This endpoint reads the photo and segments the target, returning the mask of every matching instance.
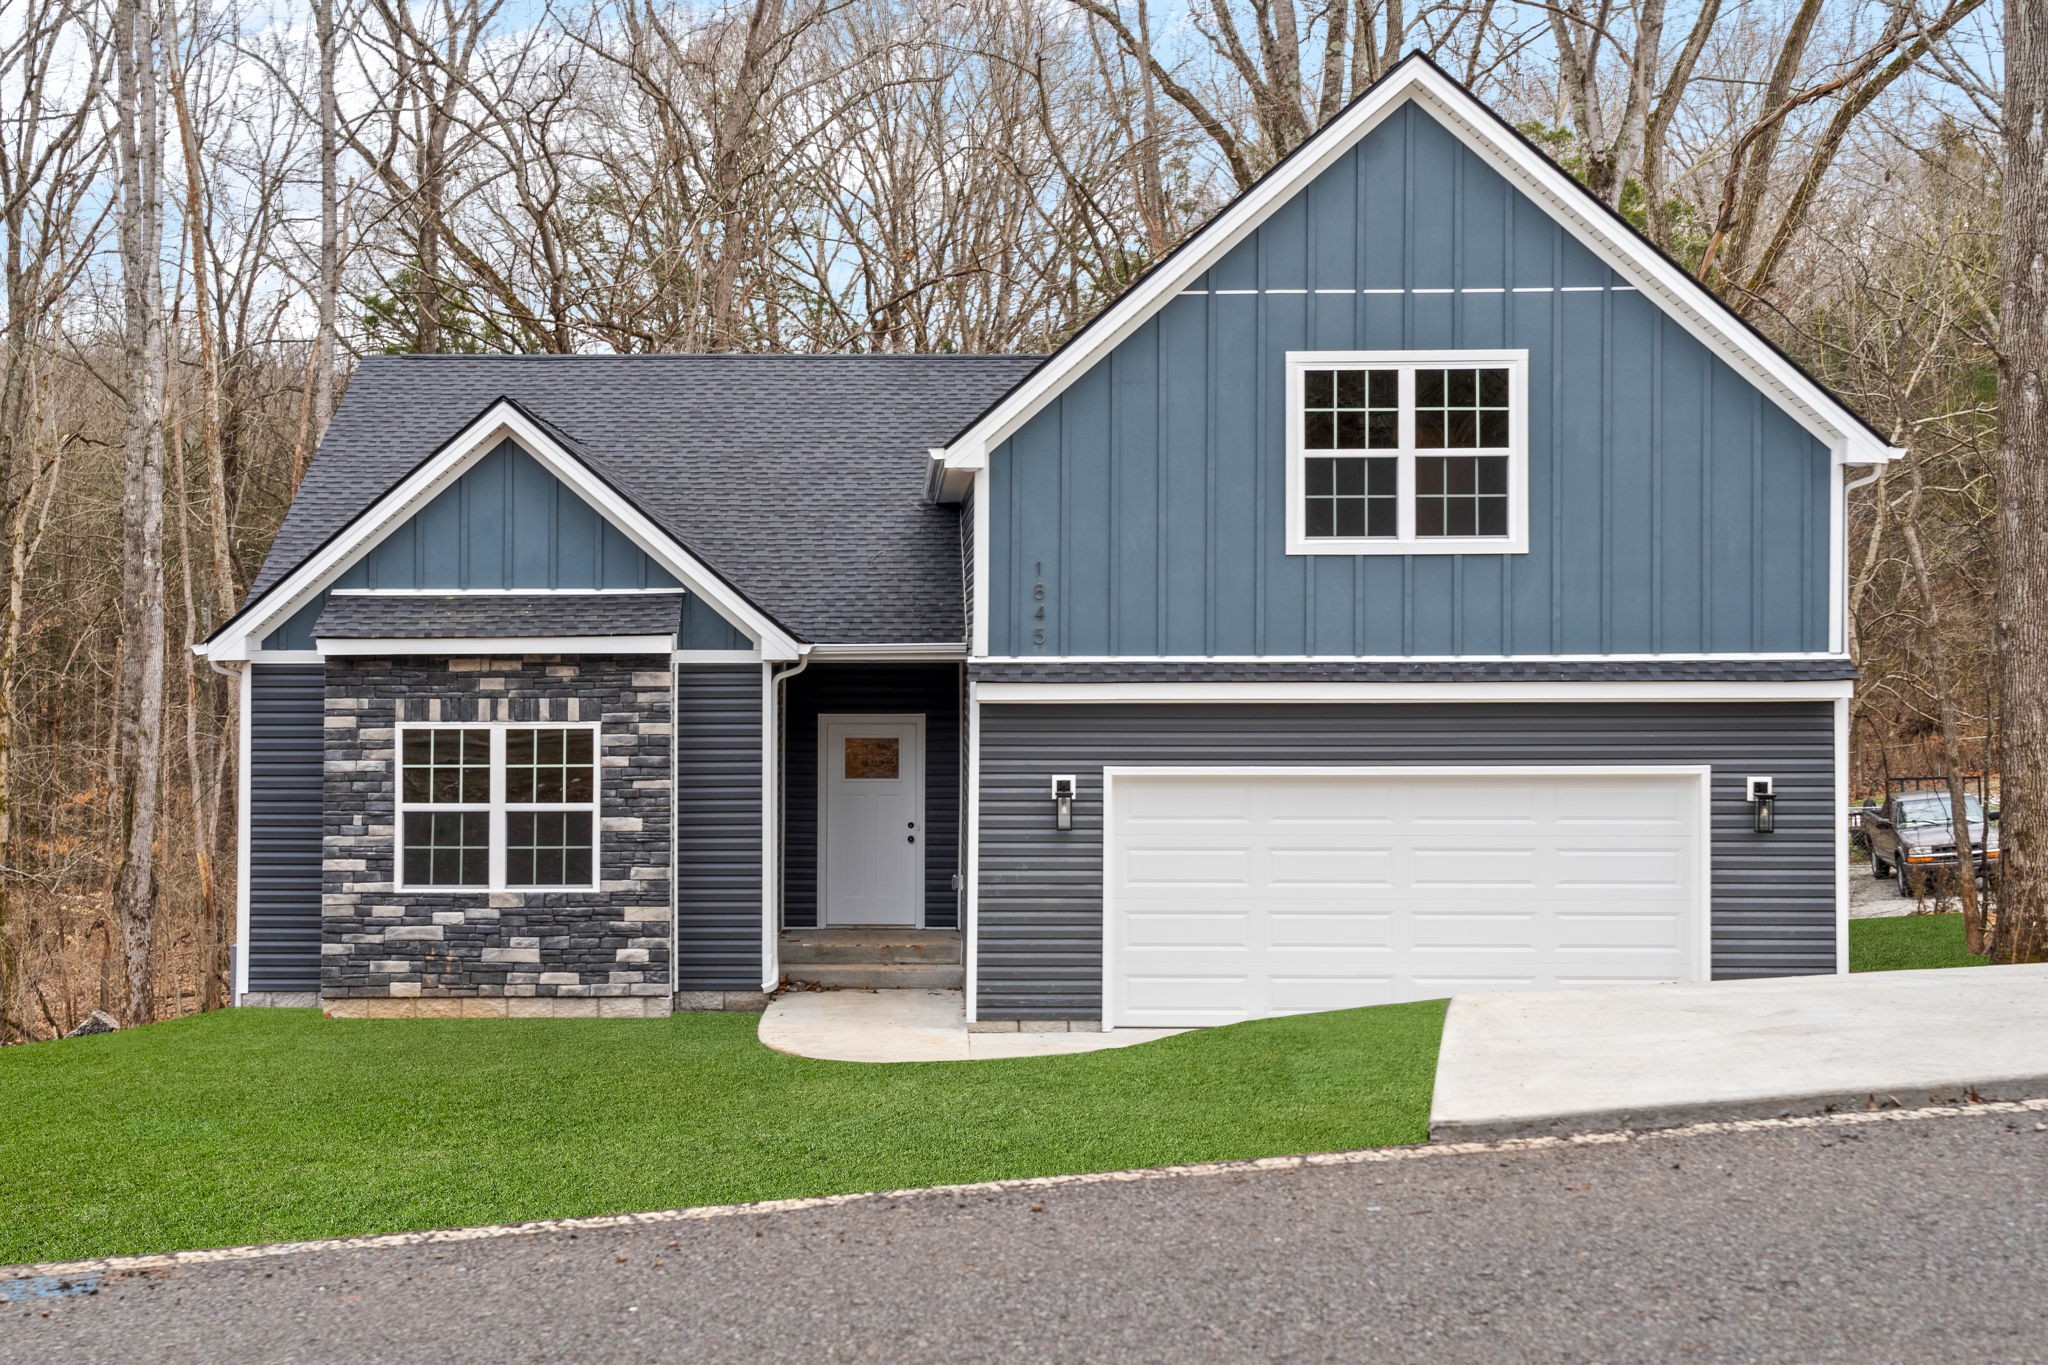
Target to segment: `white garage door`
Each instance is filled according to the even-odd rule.
[[[1693,980],[1705,977],[1707,882],[1702,775],[1695,771],[1625,769],[1519,772],[1125,770],[1106,774],[1105,1020],[1115,1026],[1183,1026],[1438,997],[1473,990]]]

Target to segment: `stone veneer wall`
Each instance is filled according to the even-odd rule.
[[[668,1012],[672,987],[672,683],[664,657],[532,657],[483,659],[333,658],[326,665],[321,1002],[335,1015],[654,1015]],[[599,891],[395,893],[395,725],[401,721],[600,721]]]

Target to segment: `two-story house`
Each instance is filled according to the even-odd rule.
[[[1434,65],[1403,62],[1049,356],[390,357],[363,362],[242,611],[202,647],[243,679],[240,1000],[322,1004],[334,1014],[633,1014],[754,1005],[782,979],[785,945],[820,927],[956,936],[972,1024],[1189,1025],[1511,987],[1838,972],[1846,951],[1845,496],[1859,469],[1894,457],[1887,441]]]

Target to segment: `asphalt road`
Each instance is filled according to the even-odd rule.
[[[1453,1154],[1419,1160],[877,1201],[658,1226],[387,1249],[313,1252],[264,1260],[103,1275],[90,1295],[0,1302],[0,1361],[705,1360],[1675,1360],[2041,1361],[2048,1342],[2048,1111],[1876,1124],[1652,1137],[1612,1145]]]

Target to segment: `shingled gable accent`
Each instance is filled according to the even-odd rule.
[[[504,440],[512,440],[683,584],[760,642],[765,660],[794,660],[801,654],[792,635],[667,533],[578,453],[565,435],[522,408],[514,399],[501,396],[471,423],[428,456],[359,515],[343,525],[194,650],[216,660],[244,660],[269,630],[295,613],[374,546]]]
[[[1424,54],[1416,50],[1201,227],[946,445],[931,451],[929,494],[940,501],[960,501],[993,450],[1220,259],[1404,103],[1413,101],[1631,284],[1653,300],[1831,451],[1839,464],[1882,464],[1902,454],[1887,439]]]

